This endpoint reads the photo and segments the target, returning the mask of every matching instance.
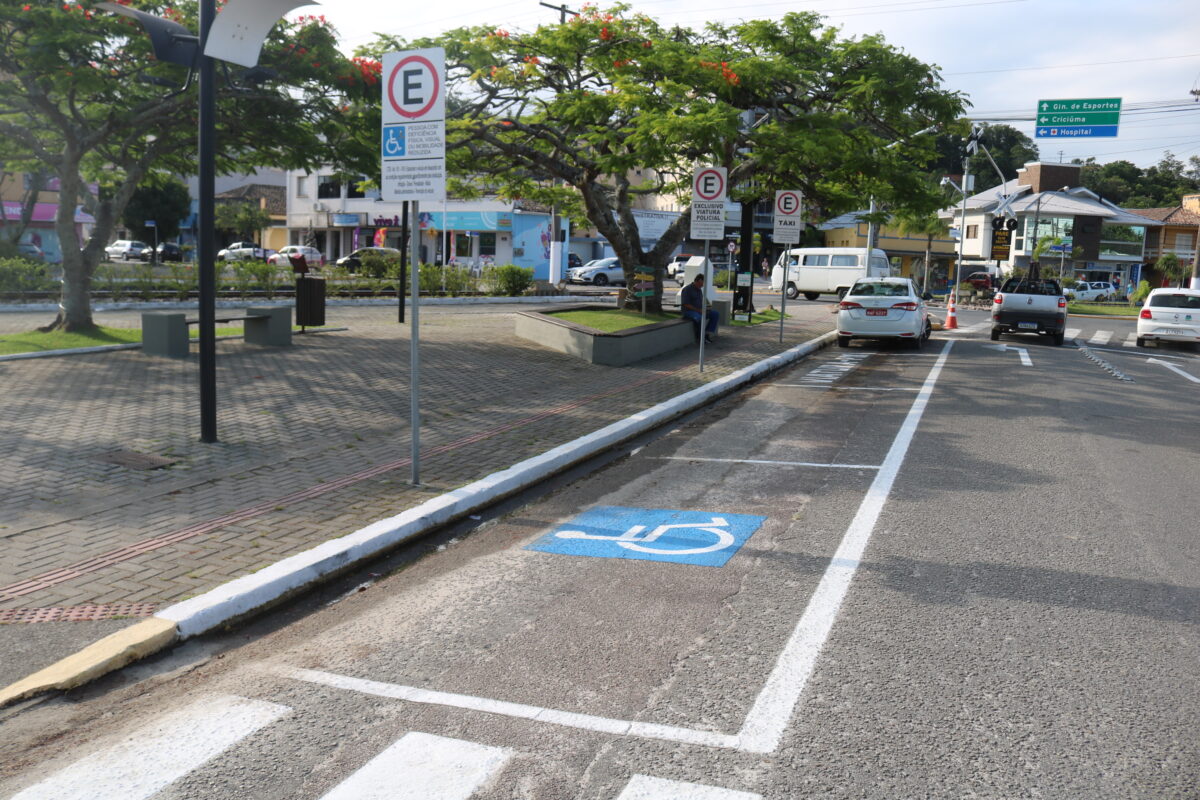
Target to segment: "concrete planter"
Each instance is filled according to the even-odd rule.
[[[550,313],[537,311],[527,311],[517,314],[516,335],[566,354],[600,365],[621,366],[677,349],[694,345],[693,327],[691,322],[681,319],[651,324],[612,333],[600,332],[556,317]],[[613,307],[591,304],[582,304],[575,306],[558,307],[555,311],[598,309],[609,309]]]

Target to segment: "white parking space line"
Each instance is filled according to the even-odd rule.
[[[1106,330],[1098,330],[1087,343],[1091,345],[1103,346],[1108,344],[1112,336],[1112,331]]]
[[[737,736],[727,735],[673,726],[608,718],[467,695],[434,691],[414,687],[360,679],[316,670],[292,668],[284,668],[279,671],[283,676],[308,682],[371,695],[422,703],[455,707],[605,733],[674,741],[711,747],[732,748],[737,746]]]
[[[812,384],[769,384],[773,387],[794,388],[814,388],[840,391],[919,391],[919,387],[874,387],[852,386],[824,386]]]
[[[1153,357],[1147,359],[1147,363],[1151,363],[1158,364],[1194,383],[1200,383],[1200,379],[1177,366]]]
[[[13,800],[140,800],[148,798],[241,740],[290,712],[287,706],[233,696],[209,696],[177,711],[164,715],[110,748],[94,753],[14,796]]]
[[[738,791],[692,783],[681,782],[636,774],[631,779],[622,792],[615,800],[762,800],[761,794]]]
[[[734,459],[682,456],[660,456],[652,460],[674,460],[694,462],[708,462],[746,464],[825,468],[858,469],[880,469],[879,465],[844,464],[832,463],[787,461],[747,459]]]
[[[512,750],[418,732],[410,732],[379,754],[324,796],[321,800],[466,800],[501,771],[514,754]]]
[[[752,752],[768,753],[775,750],[793,714],[839,611],[876,524],[888,498],[953,344],[952,340],[947,342],[925,380],[889,450],[882,467],[869,488],[808,605],[750,711],[738,737],[740,749]]]
[[[1136,332],[1132,332],[1127,335],[1125,340],[1123,341],[1122,346],[1131,348],[1136,346],[1136,342],[1137,336]]]
[[[1065,338],[1069,340],[1077,338],[1081,332],[1081,328],[1067,328],[1064,333],[1065,333]]]

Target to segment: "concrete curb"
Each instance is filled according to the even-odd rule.
[[[551,475],[740,388],[763,375],[782,368],[834,342],[836,333],[829,332],[567,443],[395,515],[285,559],[252,574],[230,581],[198,596],[164,608],[148,620],[110,636],[32,676],[0,691],[0,706],[42,691],[72,688],[173,644],[260,612],[321,581],[326,580],[378,554],[540,482]]]
[[[502,297],[478,297],[422,298],[420,305],[526,304],[569,302],[580,302],[580,295],[547,295],[543,296]],[[93,306],[93,312],[139,310],[162,310],[197,309],[196,301],[152,301],[97,304]],[[326,306],[395,306],[398,298],[392,297],[353,299],[327,299]],[[275,300],[217,300],[215,308],[243,308],[248,304],[259,306],[275,306],[294,305],[294,297]],[[28,304],[0,304],[0,312],[57,312],[61,306],[57,303],[32,303]],[[604,296],[595,299],[596,302],[615,301],[615,297]]]

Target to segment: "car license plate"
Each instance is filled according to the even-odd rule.
[[[866,316],[887,316],[887,310],[885,309],[866,309]]]
[[[1022,329],[1026,329],[1035,330],[1038,328],[1038,324],[1035,322],[1018,322],[1017,328]]]
[[[1162,335],[1176,335],[1185,336],[1194,335],[1191,331],[1167,328],[1165,329],[1159,329],[1158,333]]]

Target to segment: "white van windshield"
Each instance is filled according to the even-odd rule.
[[[803,262],[805,266],[829,266],[829,255],[805,255]]]
[[[833,255],[831,258],[831,266],[859,266],[859,256],[852,254],[847,255]]]

